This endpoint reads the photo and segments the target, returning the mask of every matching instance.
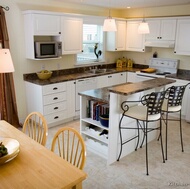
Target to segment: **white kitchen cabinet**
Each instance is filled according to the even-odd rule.
[[[139,34],[138,32],[138,28],[141,21],[127,21],[127,30],[126,45],[126,49],[127,51],[131,51],[144,52],[145,50],[145,44],[144,46],[145,39],[145,35],[143,34]]]
[[[177,20],[177,26],[176,39],[174,52],[175,54],[184,55],[190,55],[190,18],[182,18]]]
[[[125,51],[126,49],[126,21],[118,21],[120,20],[116,21],[117,31],[115,32],[107,32],[106,35],[106,50],[109,51]]]
[[[68,17],[62,16],[61,21],[61,32],[62,50],[62,54],[73,54],[80,53],[82,52],[83,44],[83,20],[79,18]]]
[[[120,72],[118,73],[105,75],[99,76],[97,78],[97,88],[100,88],[107,87],[119,84],[126,83],[126,72]]]
[[[56,40],[58,41],[60,40],[61,28],[61,18],[59,15],[51,13],[38,11],[25,11],[23,12],[24,16],[24,26],[25,38],[25,42],[26,58],[31,59],[35,59],[35,53],[34,48],[35,50],[34,43],[36,41],[52,41]]]
[[[146,19],[147,24],[148,22],[150,33],[148,34],[146,34],[145,39],[147,41],[173,41],[175,40],[176,28],[176,24],[177,22],[175,18],[171,19]]]
[[[69,118],[74,117],[75,113],[74,107],[75,101],[75,86],[73,82],[69,81],[70,82],[65,82],[46,85],[43,86],[34,84],[29,82],[25,82],[26,89],[27,107],[27,112],[28,114],[34,111],[36,111],[42,113],[47,121],[49,127],[60,124],[61,123],[65,120]]]
[[[126,82],[133,82],[131,83],[137,82],[136,79],[136,73],[134,72],[127,72],[126,75]]]
[[[33,18],[31,18],[33,21],[34,35],[46,36],[50,36],[59,35],[61,34],[61,16],[57,15],[49,14],[33,14],[29,15]]]

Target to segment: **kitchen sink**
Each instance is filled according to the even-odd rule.
[[[94,74],[105,73],[112,72],[115,70],[113,69],[92,69],[87,71],[86,72],[86,73],[90,73]]]

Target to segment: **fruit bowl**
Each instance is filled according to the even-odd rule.
[[[39,79],[44,80],[48,79],[52,76],[52,72],[47,70],[41,70],[43,71],[39,72],[36,73]]]
[[[109,115],[107,114],[102,114],[104,115],[100,115],[99,118],[101,125],[105,127],[109,127]]]

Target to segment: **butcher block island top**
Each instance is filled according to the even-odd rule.
[[[152,79],[136,83],[127,83],[110,87],[100,89],[90,90],[78,93],[82,96],[87,96],[94,99],[99,100],[106,101],[104,102],[109,102],[109,92],[110,92],[123,95],[130,95],[135,93],[140,92],[151,89],[167,85],[175,82],[175,80],[171,79],[159,78],[155,78],[157,79]]]

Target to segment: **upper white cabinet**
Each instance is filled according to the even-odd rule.
[[[75,18],[62,16],[61,21],[61,32],[62,50],[62,54],[73,54],[82,52],[83,30],[83,20],[79,18]]]
[[[26,50],[26,58],[31,59],[36,59],[35,57],[35,53],[34,42],[37,41],[61,41],[62,43],[62,54],[74,54],[78,53],[82,51],[83,29],[83,20],[80,18],[78,18],[70,16],[66,16],[64,15],[66,14],[43,11],[25,11],[23,12],[24,16],[25,38]]]
[[[143,34],[139,34],[138,32],[138,28],[141,21],[127,21],[127,32],[126,45],[126,49],[127,51],[131,51],[144,52],[145,50],[145,44],[144,46],[145,39],[145,35]]]
[[[165,19],[161,20],[156,19],[154,20],[146,20],[146,21],[148,24],[149,25],[150,33],[146,35],[145,39],[147,40],[145,41],[152,40],[175,40],[176,28],[176,19]]]
[[[181,55],[190,55],[190,18],[180,18],[182,19],[178,19],[177,24],[177,28],[176,39],[174,53]]]
[[[31,14],[30,16],[33,21],[33,25],[34,35],[49,35],[47,36],[56,35],[60,35],[61,33],[61,16],[57,15],[41,14]]]
[[[115,32],[107,32],[106,35],[106,50],[109,51],[122,51],[126,50],[126,42],[125,44],[126,36],[126,21],[116,21],[117,31]]]

